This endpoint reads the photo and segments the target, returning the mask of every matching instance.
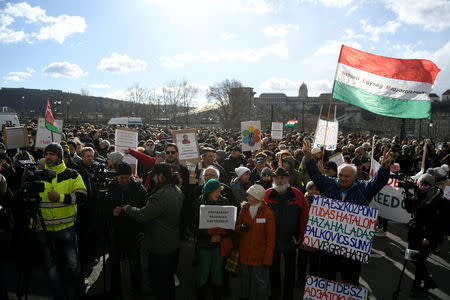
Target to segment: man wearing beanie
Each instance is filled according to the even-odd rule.
[[[110,258],[111,258],[111,290],[113,294],[119,296],[122,294],[121,283],[122,281],[120,269],[121,260],[125,258],[129,266],[130,281],[132,286],[132,293],[138,295],[141,290],[141,274],[140,247],[143,236],[144,226],[131,218],[125,214],[121,214],[113,217],[112,224],[112,232]],[[134,207],[140,208],[144,207],[147,201],[147,193],[143,186],[134,179],[130,165],[125,162],[119,162],[115,167],[116,177],[108,187],[108,198],[106,202],[111,204],[112,207],[130,205]]]
[[[45,168],[53,171],[57,174],[50,182],[44,181],[44,191],[39,194],[41,199],[39,206],[48,235],[49,243],[41,224],[32,222],[31,227],[36,227],[36,236],[40,247],[50,284],[51,292],[55,299],[63,299],[64,293],[61,278],[62,274],[57,272],[64,266],[69,270],[71,276],[71,280],[76,296],[83,296],[85,293],[82,281],[80,263],[78,255],[77,235],[74,228],[74,225],[77,214],[77,204],[86,201],[86,188],[80,175],[73,169],[67,168],[63,160],[63,150],[60,144],[54,143],[50,143],[44,150],[45,164]],[[51,252],[61,256],[54,261]],[[63,264],[57,266],[57,262],[62,260]],[[54,245],[54,249],[49,248],[49,244]]]
[[[270,270],[271,292],[271,299],[277,299],[283,292],[283,299],[292,300],[295,279],[296,265],[296,251],[298,244],[302,242],[308,218],[308,205],[301,191],[289,185],[290,177],[288,171],[282,167],[278,167],[275,173],[275,177],[273,187],[267,190],[265,196],[264,200],[272,210],[274,214],[276,222],[276,240],[273,264]],[[283,290],[281,285],[282,277],[280,266],[282,257],[284,260],[285,269],[284,274],[284,285]]]
[[[273,212],[264,201],[265,189],[260,185],[255,184],[247,190],[247,202],[243,203],[243,207],[238,217],[236,224],[236,231],[240,233],[239,253],[241,265],[241,299],[249,299],[251,295],[254,295],[254,299],[266,299],[269,294],[269,268],[272,264],[273,256],[275,245],[275,220]],[[251,291],[251,282],[254,282],[254,289]]]

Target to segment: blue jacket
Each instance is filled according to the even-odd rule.
[[[306,161],[306,169],[312,180],[319,190],[322,196],[338,200],[341,200],[355,204],[367,206],[376,194],[388,183],[390,171],[389,169],[380,168],[377,174],[372,180],[362,181],[355,180],[354,184],[348,189],[344,191],[338,183],[336,178],[329,177],[320,173],[316,163],[314,160]],[[345,199],[342,199],[343,194],[345,195]]]

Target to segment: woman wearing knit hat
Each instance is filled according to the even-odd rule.
[[[229,205],[229,201],[221,195],[222,185],[217,179],[211,179],[202,187],[202,192],[197,203],[195,212],[197,215],[195,219],[197,231],[197,242],[196,246],[198,250],[198,263],[196,279],[196,286],[199,299],[205,299],[208,287],[207,283],[210,282],[212,286],[213,299],[221,299],[221,287],[223,282],[222,273],[222,265],[223,257],[229,254],[232,248],[232,244],[230,236],[232,231],[221,228],[199,229],[199,215],[200,205],[211,205],[224,206]]]
[[[266,299],[269,294],[268,286],[269,284],[269,271],[268,267],[272,265],[273,254],[275,246],[275,219],[272,211],[263,200],[266,192],[264,188],[260,185],[255,184],[247,190],[247,202],[243,202],[243,207],[238,217],[236,224],[236,229],[240,234],[239,252],[241,265],[241,299],[249,299],[251,295],[256,299]],[[253,281],[254,286],[250,286]]]
[[[234,169],[237,176],[236,178],[232,180],[231,185],[233,195],[232,204],[238,207],[239,210],[241,203],[245,201],[247,196],[246,192],[250,185],[250,169],[242,166]]]

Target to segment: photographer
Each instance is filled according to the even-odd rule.
[[[420,289],[423,280],[425,290],[436,288],[436,285],[427,269],[425,265],[427,258],[431,252],[436,249],[437,244],[441,238],[440,218],[439,214],[441,209],[443,192],[440,188],[435,185],[435,178],[429,174],[423,174],[419,179],[419,187],[415,203],[410,211],[414,217],[410,223],[408,234],[408,248],[420,251],[415,263],[416,267],[415,276],[411,292],[412,296],[416,295]]]
[[[62,299],[64,293],[60,277],[57,270],[57,263],[63,259],[63,264],[58,265],[60,268],[64,266],[68,268],[75,293],[79,296],[83,296],[85,292],[82,286],[80,264],[78,254],[77,235],[74,228],[74,225],[77,213],[77,204],[86,200],[86,188],[80,175],[74,170],[66,167],[62,160],[63,156],[63,149],[58,143],[50,143],[44,150],[45,164],[45,168],[55,171],[57,176],[50,181],[52,182],[43,181],[45,187],[43,192],[39,194],[41,201],[39,205],[48,234],[43,231],[40,223],[33,224],[36,220],[32,221],[31,228],[36,227],[36,236],[40,247],[43,260],[50,282],[51,292],[55,299]],[[61,256],[59,260],[56,256],[57,254]]]
[[[118,216],[113,217],[112,223],[113,229],[112,233],[111,258],[111,290],[114,295],[121,296],[121,278],[120,263],[122,258],[127,258],[130,266],[132,292],[139,294],[141,290],[141,278],[140,243],[143,238],[143,226],[126,214],[121,214]],[[111,183],[108,188],[109,199],[107,201],[113,207],[128,205],[141,208],[146,204],[147,198],[147,194],[143,186],[134,179],[130,165],[124,162],[119,162],[116,167],[117,176]]]

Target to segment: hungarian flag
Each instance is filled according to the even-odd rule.
[[[292,120],[291,120],[287,122],[286,121],[285,127],[294,127],[297,122],[298,124],[298,121],[294,119]]]
[[[47,102],[47,106],[45,116],[45,126],[49,131],[61,134],[60,130],[55,126],[54,122],[54,118],[52,113],[50,103],[48,98]]]
[[[421,59],[397,59],[371,54],[342,45],[333,88],[333,98],[338,99],[380,115],[401,118],[431,118],[431,104],[429,96],[437,75],[440,70],[432,61]]]

